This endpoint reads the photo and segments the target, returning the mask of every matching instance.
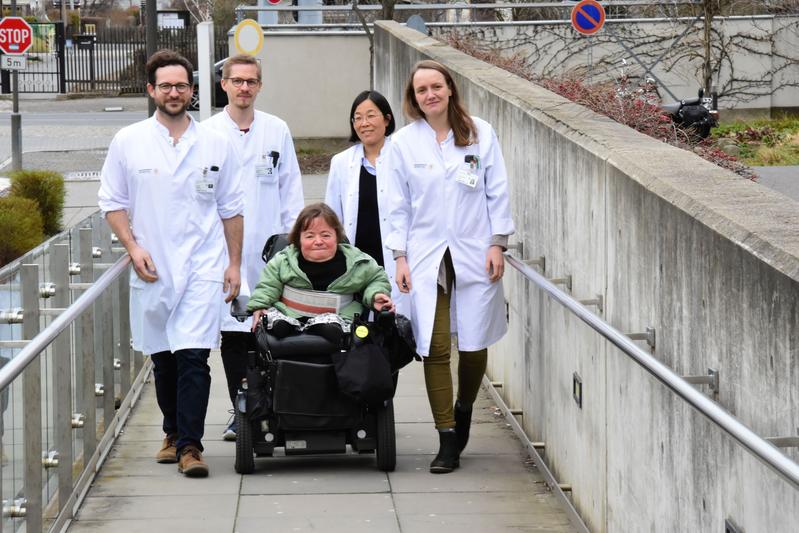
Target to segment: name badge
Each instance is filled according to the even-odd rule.
[[[255,170],[256,168],[256,177],[261,178],[270,178],[273,174],[273,167],[265,164],[256,165]]]
[[[197,193],[204,194],[214,194],[214,183],[212,180],[204,179],[198,179],[195,183],[195,189]]]
[[[457,182],[461,183],[471,188],[475,188],[479,177],[476,174],[472,173],[465,169],[460,169],[458,173],[455,178]]]

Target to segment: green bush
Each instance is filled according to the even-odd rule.
[[[9,196],[0,198],[0,265],[3,265],[19,257],[42,242],[44,238],[42,218],[36,201],[26,198]]]
[[[42,218],[45,235],[52,236],[60,231],[64,205],[65,189],[63,176],[57,172],[38,170],[22,170],[13,172],[9,175],[11,182],[11,195],[36,201]]]

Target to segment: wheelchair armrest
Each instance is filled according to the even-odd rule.
[[[249,296],[244,295],[240,295],[231,301],[230,308],[230,312],[231,316],[240,322],[244,322],[251,314],[247,312],[247,307],[249,299]]]

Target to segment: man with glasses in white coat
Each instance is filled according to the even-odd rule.
[[[256,286],[264,264],[261,255],[266,240],[275,233],[288,233],[304,203],[301,176],[292,138],[287,124],[278,117],[256,110],[254,106],[256,98],[262,87],[262,72],[260,64],[253,56],[241,54],[230,57],[223,65],[221,85],[228,96],[228,104],[223,111],[210,118],[203,123],[225,134],[237,155],[242,170],[241,179],[244,196],[244,234],[242,276],[242,289],[245,293]],[[249,324],[238,322],[229,315],[229,307],[220,299],[223,308],[221,352],[231,403],[235,405],[235,398],[242,379],[246,376],[247,352],[258,349]],[[236,440],[236,417],[232,417],[223,433],[225,440]]]
[[[239,292],[241,254],[243,201],[237,160],[225,137],[194,121],[187,112],[192,94],[192,64],[172,50],[159,50],[147,61],[147,90],[158,108],[152,117],[119,130],[112,141],[102,171],[98,203],[112,229],[128,252],[135,272],[131,276],[130,316],[134,348],[152,357],[156,395],[163,417],[164,442],[155,457],[158,463],[178,463],[179,471],[189,477],[206,477],[209,471],[201,452],[211,379],[207,360],[211,349],[219,345],[220,318],[219,303],[225,296],[231,301]]]

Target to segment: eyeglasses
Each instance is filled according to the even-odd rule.
[[[364,116],[358,115],[354,116],[351,120],[354,125],[359,125],[367,122],[373,125],[378,119],[382,118],[382,115],[375,113],[371,113],[373,114],[368,114]]]
[[[192,86],[187,83],[176,83],[178,84],[163,83],[156,85],[156,86],[161,93],[165,94],[169,94],[173,88],[180,94],[184,93]]]
[[[261,81],[257,79],[252,79],[230,78],[224,78],[230,81],[234,87],[239,88],[246,84],[248,87],[253,88],[258,87],[261,83]]]

